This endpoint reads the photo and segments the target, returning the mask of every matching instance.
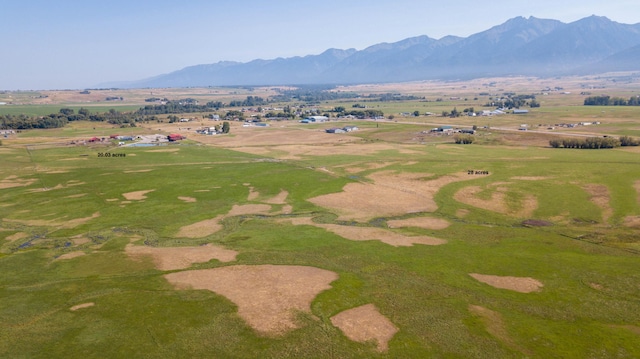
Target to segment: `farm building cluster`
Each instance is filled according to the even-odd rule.
[[[326,129],[325,132],[328,133],[345,133],[350,132],[357,131],[359,128],[355,126],[346,126],[342,128],[340,128],[334,127]]]
[[[431,129],[432,130],[422,132],[423,134],[440,135],[452,135],[456,133],[470,134],[474,134],[477,132],[473,129],[467,129],[455,128],[452,126],[446,125],[444,125],[439,127]]]

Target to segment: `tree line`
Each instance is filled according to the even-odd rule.
[[[613,97],[605,95],[600,96],[593,96],[587,97],[584,101],[584,106],[640,106],[640,96],[632,96],[627,100],[623,98],[619,97]]]
[[[550,146],[554,148],[564,148],[587,149],[605,149],[614,148],[622,146],[640,146],[640,140],[638,140],[628,136],[623,136],[619,138],[609,137],[594,137],[582,138],[560,139],[554,139],[549,141]]]

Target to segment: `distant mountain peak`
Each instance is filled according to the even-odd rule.
[[[378,43],[362,50],[330,48],[319,54],[267,60],[258,59],[247,62],[222,61],[212,64],[190,66],[168,74],[156,76],[145,80],[123,83],[122,87],[157,87],[289,85],[294,84],[330,84],[396,82],[422,80],[514,75],[549,76],[577,73],[589,68],[604,72],[609,68],[624,68],[630,71],[640,71],[640,62],[636,60],[640,46],[640,24],[630,25],[618,23],[603,16],[593,15],[568,24],[557,20],[518,16],[486,30],[467,37],[445,36],[439,39],[434,39],[426,35],[415,36],[391,43]]]

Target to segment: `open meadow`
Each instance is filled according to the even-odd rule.
[[[1,139],[0,158],[0,357],[7,358],[502,358],[640,358],[640,146],[596,150],[551,148],[548,140],[565,136],[640,136],[640,119],[636,107],[583,107],[580,91],[607,91],[627,98],[640,91],[640,83],[578,78],[565,80],[499,79],[461,83],[424,83],[344,87],[340,91],[411,94],[428,100],[366,103],[395,117],[375,120],[344,119],[307,125],[292,121],[272,121],[267,128],[232,122],[230,134],[209,136],[193,132],[204,120],[189,124],[157,122],[124,129],[101,123],[77,122],[58,129],[27,130]],[[537,98],[542,104],[526,115],[442,117],[439,113],[473,106],[479,111],[489,99],[485,92],[538,93],[563,86]],[[84,143],[91,136],[106,137],[114,133],[130,135],[181,133],[187,140],[147,147],[118,147],[116,142]],[[271,95],[271,89],[189,89],[176,95],[207,99]],[[432,128],[445,125],[478,128],[473,145],[454,144],[453,136],[430,134]],[[75,96],[50,104],[53,94],[22,106],[98,106],[97,102],[82,105]],[[357,99],[326,101],[316,106],[327,109],[366,102]],[[132,106],[143,103],[150,90],[127,90]],[[556,123],[599,121],[599,125],[557,129]],[[358,131],[330,135],[325,128],[357,125]],[[154,90],[154,96],[175,96],[168,90]],[[414,111],[436,115],[405,116]]]

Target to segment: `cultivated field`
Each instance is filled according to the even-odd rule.
[[[542,80],[496,79],[465,83],[423,83],[352,87],[340,91],[395,92],[448,100],[369,104],[396,116],[391,120],[354,120],[306,125],[291,121],[272,122],[269,127],[246,127],[234,122],[228,135],[200,136],[183,124],[153,123],[123,130],[106,124],[73,123],[61,129],[27,131],[1,139],[0,164],[0,357],[299,358],[640,358],[640,146],[601,150],[551,149],[548,139],[573,135],[640,136],[640,121],[635,108],[581,107],[580,91],[638,94],[640,83],[614,83],[603,78]],[[401,116],[402,112],[434,112],[474,106],[481,110],[484,90],[530,93],[561,86],[563,90],[539,96],[542,107],[522,116],[479,117]],[[189,140],[157,147],[118,147],[113,144],[69,144],[73,141],[114,133],[125,134],[182,133]],[[424,133],[443,124],[480,128],[472,145],[456,145],[451,137]],[[548,130],[548,123],[598,121],[601,125]],[[324,128],[357,125],[360,130],[343,134],[326,134]],[[215,96],[247,96],[246,90],[219,89]],[[190,97],[210,98],[212,89],[188,89]],[[326,108],[359,102],[342,100],[317,105]],[[143,99],[149,93],[133,92],[128,97]],[[529,131],[517,130],[526,123]]]

